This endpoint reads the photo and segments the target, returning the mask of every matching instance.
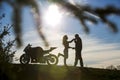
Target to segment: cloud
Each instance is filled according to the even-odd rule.
[[[93,41],[92,45],[88,45],[86,50],[85,46],[83,49],[83,56],[85,63],[87,66],[98,67],[104,67],[102,66],[106,67],[105,66],[113,64],[113,65],[116,64],[114,65],[120,64],[118,62],[120,59],[119,59],[120,57],[120,53],[119,55],[120,51],[119,49],[118,49],[120,44],[116,43],[108,44],[101,43],[99,42],[94,44],[94,43]],[[114,61],[118,60],[117,62]]]
[[[108,66],[112,65],[116,66],[119,65],[120,59],[120,58],[115,58],[117,59],[105,60],[107,61],[97,62],[96,64],[92,64],[88,66],[90,67],[94,67],[99,68],[97,67],[102,68],[106,68]]]

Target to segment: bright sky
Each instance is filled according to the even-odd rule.
[[[120,25],[119,20],[120,22],[120,17],[112,15],[113,16],[109,17],[108,18],[116,23],[118,27],[119,31],[117,34],[112,33],[108,27],[104,24],[100,22],[99,24],[95,25],[88,23],[88,24],[90,27],[90,34],[87,35],[82,29],[82,28],[78,20],[76,19],[68,13],[65,13],[65,11],[61,11],[59,7],[56,5],[43,2],[39,2],[43,21],[42,26],[43,24],[43,28],[42,29],[47,39],[50,44],[50,46],[54,46],[58,47],[57,49],[50,53],[57,55],[58,52],[63,53],[63,49],[62,40],[63,35],[67,34],[70,41],[73,37],[74,39],[74,34],[78,33],[82,39],[83,43],[83,48],[82,53],[83,59],[85,66],[90,67],[103,67],[101,68],[111,65],[119,65],[120,59]],[[16,55],[18,56],[22,55],[23,51],[23,48],[29,43],[33,45],[33,47],[36,46],[40,46],[46,49],[44,46],[43,41],[39,37],[35,29],[34,24],[32,18],[30,14],[29,7],[27,7],[23,9],[23,21],[22,26],[23,24],[23,35],[24,45],[17,51]],[[120,8],[120,4],[119,6],[120,0],[100,0],[98,3],[98,0],[69,0],[71,3],[78,2],[81,4],[89,4],[93,6],[100,7],[102,7],[108,4],[113,5]],[[69,49],[69,57],[67,61],[68,66],[69,65],[73,65],[74,63],[74,50]],[[9,14],[10,16],[9,12],[12,12],[12,9],[7,6],[4,8],[3,8],[5,13],[7,11],[6,15],[8,18],[4,20],[3,20],[5,24],[9,22],[11,23],[10,21]],[[63,59],[61,56],[59,59],[59,64],[63,65]],[[70,46],[74,46],[74,43],[71,43]]]

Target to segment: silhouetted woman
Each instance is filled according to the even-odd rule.
[[[70,43],[75,39],[70,40],[72,41],[67,41],[68,39],[67,35],[64,35],[63,38],[63,43],[62,41],[64,48],[64,52],[63,50],[64,54],[64,55],[59,53],[58,56],[59,58],[59,56],[63,56],[64,58],[64,65],[67,66],[66,61],[66,60],[68,57],[68,49],[71,48],[73,48],[69,46],[69,42]]]

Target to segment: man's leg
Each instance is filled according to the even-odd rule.
[[[83,67],[84,67],[82,56],[80,54],[79,60],[80,58],[80,66]]]
[[[76,54],[75,59],[74,65],[76,68],[76,66],[78,62],[78,56]]]
[[[64,65],[67,66],[66,62],[67,58],[64,58]]]

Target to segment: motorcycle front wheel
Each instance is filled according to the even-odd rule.
[[[50,65],[56,65],[58,63],[58,59],[56,55],[50,54],[48,58],[47,59],[47,64]]]
[[[25,54],[24,54],[22,55],[21,55],[20,59],[20,63],[23,64],[28,64],[30,61],[30,56]]]

